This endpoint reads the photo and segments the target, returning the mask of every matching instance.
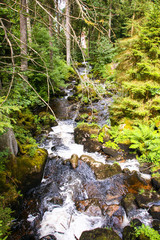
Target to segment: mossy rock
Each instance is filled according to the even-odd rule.
[[[108,229],[99,228],[92,230],[88,231],[84,231],[79,239],[80,240],[94,240],[92,239],[97,240],[108,240],[115,239],[113,240],[118,240],[122,239],[111,229]]]
[[[135,197],[134,194],[130,193],[128,193],[122,200],[122,205],[124,208],[128,217],[129,213],[137,208],[135,201]]]
[[[116,163],[112,164],[114,165],[104,164],[102,164],[98,167],[93,167],[92,169],[94,172],[97,179],[103,179],[108,178],[121,173],[122,171],[120,165]]]
[[[108,164],[104,164],[100,162],[97,161],[91,157],[87,155],[81,155],[80,160],[81,160],[88,164],[93,171],[97,179],[103,179],[113,176],[117,174],[120,174],[122,172],[121,168],[119,164],[115,163],[112,165]]]
[[[40,183],[41,179],[43,175],[43,171],[48,154],[46,150],[38,148],[35,152],[34,156],[32,157],[26,154],[24,155],[22,155],[16,158],[17,162],[17,164],[15,164],[13,170],[13,174],[20,183],[20,187],[25,188],[26,190],[26,186],[28,188],[35,186]]]
[[[79,125],[74,129],[74,138],[76,143],[81,144],[82,144],[88,140],[90,140],[92,135],[96,135],[98,138],[98,135],[100,128],[97,124],[91,124],[83,123]]]
[[[98,134],[103,133],[103,142],[106,142],[110,140],[110,133],[109,135],[108,130],[111,128],[109,126],[105,124],[99,132],[100,133]]]
[[[54,116],[48,112],[40,112],[38,115],[40,119],[40,124],[41,122],[42,126],[51,126],[49,127],[54,126],[58,125],[56,120]]]
[[[36,128],[36,126],[34,122],[34,115],[28,110],[25,111],[27,112],[19,112],[19,113],[17,121],[17,125],[18,125],[22,126],[23,124],[24,129],[28,130],[32,130]]]

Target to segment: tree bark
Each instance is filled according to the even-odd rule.
[[[70,25],[70,0],[66,0],[66,57],[67,65],[70,65],[71,59],[71,41],[70,34],[71,30]]]
[[[108,33],[109,41],[111,38],[111,30],[112,16],[112,0],[111,0],[109,8],[109,21],[108,25],[109,23],[109,28]]]
[[[27,18],[26,14],[27,10],[26,4],[26,0],[21,0],[21,4],[20,17],[20,33],[21,49],[21,71],[23,72],[27,71],[28,67],[27,52]],[[23,77],[27,78],[26,76]]]
[[[60,24],[58,24],[60,21],[60,16],[59,9],[59,5],[58,0],[55,0],[56,13],[57,21],[57,33],[59,37],[60,31]]]
[[[26,0],[26,5],[27,19],[27,25],[28,37],[28,41],[30,45],[32,42],[32,37],[31,32],[32,32],[30,19],[29,14],[29,0]]]
[[[131,32],[131,38],[133,36],[134,30],[134,22],[135,16],[135,12],[134,12],[132,17],[132,21]]]
[[[53,64],[52,65],[53,59],[53,49],[52,51],[53,46],[52,42],[53,32],[52,27],[53,29],[53,20],[51,16],[49,14],[49,31],[50,39],[49,43],[50,47],[50,64],[51,68]]]

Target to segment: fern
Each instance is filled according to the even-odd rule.
[[[159,162],[160,160],[160,134],[155,130],[154,129],[154,125],[148,126],[150,125],[139,124],[139,126],[134,126],[132,130],[128,129],[125,129],[124,132],[124,136],[128,138],[129,139],[131,144],[130,147],[132,149],[136,149],[134,150],[140,151],[141,155],[139,158],[139,160],[152,162],[152,163]]]
[[[158,232],[159,231],[153,230],[155,229],[148,227],[150,226],[145,226],[143,223],[142,226],[138,228],[135,227],[136,237],[140,236],[141,235],[144,237],[148,237],[147,239],[149,238],[151,240],[160,240],[160,236]]]

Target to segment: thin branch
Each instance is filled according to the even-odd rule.
[[[55,118],[57,122],[58,122],[58,121],[55,114],[50,106],[38,93],[35,89],[28,81],[29,80],[26,80],[22,74],[18,73],[18,74],[30,87],[36,94],[41,100],[49,109]]]
[[[13,48],[11,43],[8,37],[6,29],[3,23],[2,19],[0,19],[1,24],[5,34],[6,41],[8,42],[10,49],[11,53],[12,69],[12,76],[9,88],[6,96],[4,100],[0,105],[0,107],[5,103],[9,95],[13,84],[15,73],[15,66],[14,57]]]

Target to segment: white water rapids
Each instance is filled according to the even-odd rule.
[[[79,192],[76,194],[81,194],[80,199],[88,199],[87,193],[82,184],[84,171],[83,168],[83,164],[80,163],[77,169],[74,170],[69,168],[67,175],[62,169],[62,177],[64,174],[64,182],[59,185],[59,193],[64,200],[61,205],[51,203],[52,195],[52,187],[50,187],[49,194],[45,196],[42,201],[43,209],[45,209],[40,225],[40,227],[38,231],[40,238],[51,234],[55,236],[59,240],[72,240],[79,239],[83,231],[88,230],[94,229],[100,227],[106,226],[106,220],[105,216],[91,216],[86,213],[82,213],[76,209],[75,203],[73,199],[75,192]],[[49,134],[47,142],[40,147],[47,149],[50,158],[58,156],[64,160],[70,158],[72,154],[77,154],[79,157],[83,154],[89,155],[97,161],[105,163],[105,156],[98,153],[88,153],[83,151],[83,145],[75,144],[73,135],[75,126],[73,121],[69,120],[60,121],[58,126],[52,128],[52,130]],[[129,160],[122,164],[121,168],[130,168],[130,170],[138,170],[139,165],[136,159],[132,159],[134,160]],[[90,181],[93,179],[95,182],[94,175],[88,166],[88,171],[85,176]],[[47,188],[47,184],[51,183],[51,179],[44,176],[41,185]],[[124,220],[122,224],[123,227],[128,224],[129,221],[124,214]],[[33,217],[29,216],[28,221]],[[107,188],[107,182],[104,182]],[[48,167],[51,169],[52,165]]]
[[[75,207],[75,204],[72,199],[73,195],[74,195],[75,187],[78,189],[82,188],[81,179],[77,177],[68,182],[66,181],[64,185],[60,188],[60,192],[62,196],[63,196],[65,200],[62,206],[52,205],[51,208],[47,205],[46,207],[50,209],[45,212],[41,223],[41,227],[39,231],[41,237],[52,234],[59,240],[74,240],[79,237],[83,231],[92,229],[103,226],[105,221],[102,217],[92,217],[82,213],[78,212]],[[47,149],[50,156],[54,156],[56,155],[64,159],[64,160],[70,158],[72,154],[76,153],[79,157],[83,154],[86,154],[100,161],[101,162],[105,163],[105,157],[97,153],[87,153],[83,151],[83,145],[75,144],[73,135],[74,129],[74,125],[73,121],[60,121],[58,126],[52,128],[52,130],[49,135],[50,140],[47,145],[42,147]],[[52,139],[61,139],[61,145],[57,147],[55,151],[52,151],[53,144]],[[42,183],[46,181],[46,179],[42,179]],[[87,193],[84,192],[83,194],[87,197]]]

